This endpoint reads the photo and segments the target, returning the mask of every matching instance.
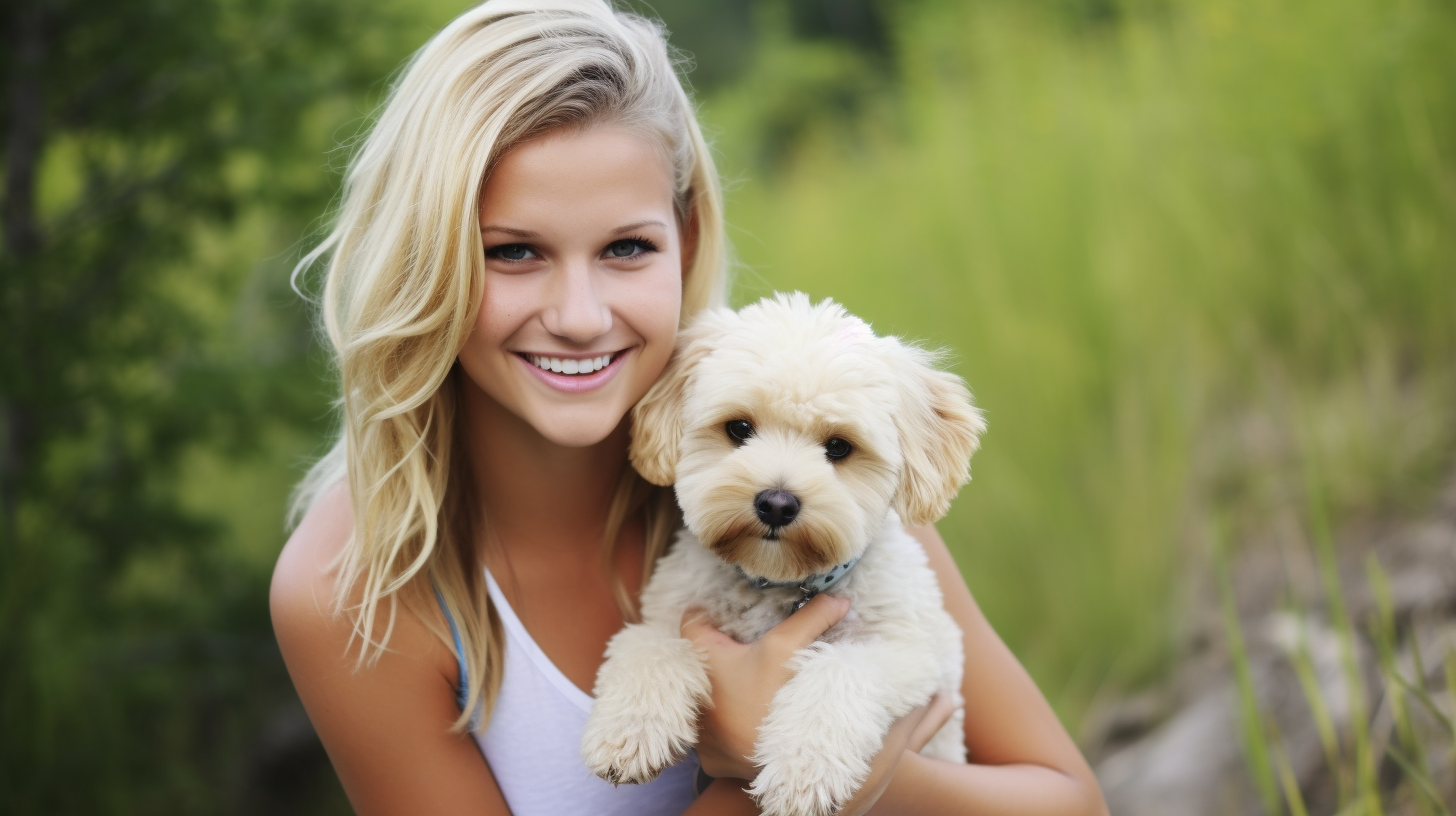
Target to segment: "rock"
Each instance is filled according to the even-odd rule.
[[[1316,707],[1322,708],[1341,745],[1340,767],[1349,769],[1357,714],[1367,727],[1388,814],[1417,813],[1417,793],[1386,748],[1399,743],[1392,697],[1381,674],[1374,632],[1378,610],[1365,564],[1372,553],[1388,579],[1396,635],[1393,650],[1402,676],[1415,679],[1415,645],[1424,658],[1426,672],[1421,681],[1448,721],[1456,718],[1456,690],[1446,689],[1441,660],[1456,655],[1456,490],[1449,490],[1431,518],[1346,532],[1339,542],[1336,560],[1345,608],[1354,625],[1354,639],[1344,640],[1323,599],[1317,561],[1311,553],[1276,547],[1248,548],[1231,566],[1248,669],[1259,710],[1281,737],[1279,745],[1311,814],[1334,813],[1340,802],[1337,779],[1321,737]],[[1113,703],[1094,717],[1084,740],[1112,812],[1126,816],[1258,814],[1266,811],[1244,754],[1240,724],[1241,698],[1216,593],[1207,593],[1212,598],[1187,634],[1186,657],[1165,688]],[[1456,802],[1456,748],[1451,727],[1405,693],[1411,720],[1425,750],[1429,780],[1445,803]],[[1346,665],[1346,641],[1355,673]],[[1286,600],[1291,594],[1300,599],[1292,608]],[[1314,706],[1307,685],[1318,690]]]

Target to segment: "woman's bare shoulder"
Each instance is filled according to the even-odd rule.
[[[340,482],[319,496],[285,544],[276,564],[270,589],[270,605],[277,625],[279,614],[289,617],[308,612],[311,606],[318,611],[332,609],[335,577],[329,568],[346,543],[352,531],[352,505],[346,483]]]
[[[455,659],[452,652],[404,603],[399,604],[386,648],[373,663],[358,663],[360,645],[350,613],[335,614],[337,574],[332,564],[352,534],[352,511],[347,489],[341,484],[322,494],[286,543],[274,571],[269,600],[276,637],[294,685],[357,813],[369,815],[419,813],[506,813],[504,801],[474,742],[466,735],[452,733],[449,728],[459,713],[455,700]],[[390,618],[389,601],[383,601],[377,610],[381,621]],[[352,588],[344,608],[358,600],[358,588]]]
[[[276,635],[287,656],[295,642],[311,652],[329,651],[339,655],[357,653],[360,647],[351,611],[363,598],[361,586],[345,587],[342,608],[338,601],[340,575],[336,565],[342,549],[348,544],[353,529],[352,506],[347,486],[341,483],[325,491],[311,507],[284,546],[276,564],[270,589],[270,606]],[[437,667],[439,675],[453,679],[456,667],[454,655],[406,603],[398,603],[385,654],[404,656]],[[381,621],[390,619],[392,600],[380,600],[376,615]],[[421,613],[436,612],[433,605]]]

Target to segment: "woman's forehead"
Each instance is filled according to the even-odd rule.
[[[675,217],[672,173],[657,146],[647,138],[625,130],[603,127],[579,131],[558,132],[522,143],[506,153],[494,167],[482,193],[480,209],[481,228],[502,228],[506,231],[539,232],[544,229],[573,228],[617,229],[635,225],[646,227],[657,221],[663,229],[670,228]]]

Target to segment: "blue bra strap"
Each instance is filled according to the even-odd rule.
[[[438,588],[432,587],[439,606],[450,629],[454,642],[459,672],[456,698],[458,706],[463,710],[465,702],[468,696],[468,684],[466,670],[463,658],[463,647],[458,628]]]

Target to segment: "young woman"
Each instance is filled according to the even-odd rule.
[[[587,773],[577,751],[605,641],[632,617],[636,595],[679,523],[671,491],[650,487],[627,465],[627,413],[662,373],[680,325],[725,292],[723,223],[715,169],[657,27],[596,0],[492,0],[455,20],[415,55],[349,170],[334,231],[305,263],[328,257],[322,314],[341,377],[342,435],[299,491],[302,519],[278,560],[270,597],[275,627],[290,674],[354,806],[360,814],[723,814],[756,812],[745,792],[756,726],[788,674],[785,663],[847,612],[841,600],[822,595],[755,644],[737,644],[700,619],[684,620],[683,630],[708,656],[714,692],[695,755],[648,785],[615,788]],[[948,608],[965,632],[968,765],[931,761],[914,753],[950,714],[937,700],[895,723],[864,787],[844,813],[1104,814],[1092,773],[1034,685],[982,617],[934,529],[916,529],[939,575]]]

